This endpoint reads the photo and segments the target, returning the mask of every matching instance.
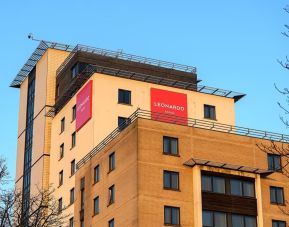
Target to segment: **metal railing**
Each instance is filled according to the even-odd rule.
[[[121,51],[115,51],[99,48],[92,47],[78,44],[72,51],[68,57],[65,60],[59,67],[56,72],[57,77],[71,59],[74,55],[76,53],[79,51],[89,53],[91,53],[104,56],[114,58],[130,61],[140,63],[147,64],[160,67],[182,71],[187,72],[196,73],[196,67],[180,64],[173,63],[171,62],[154,59],[145,57],[143,57],[131,54],[124,53]]]
[[[204,120],[189,118],[178,117],[174,115],[148,111],[147,110],[137,109],[131,116],[127,118],[127,121],[115,129],[104,139],[86,155],[78,162],[76,166],[77,170],[79,169],[88,161],[99,152],[114,139],[129,125],[139,118],[164,122],[192,127],[232,134],[257,138],[267,140],[276,141],[284,143],[289,143],[289,135],[287,135],[271,132],[253,129],[214,122],[208,120]]]

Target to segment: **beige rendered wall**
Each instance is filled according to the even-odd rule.
[[[200,187],[200,181],[193,178],[195,175],[191,167],[184,166],[183,163],[191,158],[196,158],[250,167],[267,168],[267,158],[266,154],[256,148],[256,144],[269,142],[243,136],[232,135],[225,133],[170,124],[148,120],[140,119],[138,122],[138,175],[139,199],[138,203],[139,211],[139,226],[163,226],[163,209],[164,205],[181,206],[181,226],[199,226],[200,221],[197,219],[193,220],[193,215],[200,217],[200,213],[195,210],[194,204],[198,206],[200,198],[193,196],[199,193],[194,191]],[[260,179],[260,185],[256,185],[257,194],[258,198],[262,198],[261,204],[259,204],[259,215],[263,215],[262,219],[265,227],[270,227],[273,219],[289,221],[289,217],[283,214],[280,210],[278,206],[270,204],[269,186],[277,186],[284,187],[285,200],[288,194],[289,179],[285,177],[280,173],[274,173],[268,177]],[[163,190],[163,170],[179,171],[180,175],[180,192]],[[179,138],[179,151],[180,157],[163,155],[163,135],[175,137]],[[224,170],[211,168],[211,171],[219,171],[224,173],[251,177],[258,179],[257,175],[241,172]],[[259,227],[262,227],[260,220]],[[199,183],[199,187],[195,186]],[[283,208],[288,209],[288,207]]]

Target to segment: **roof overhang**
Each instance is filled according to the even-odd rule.
[[[218,162],[208,160],[196,159],[192,158],[190,159],[183,164],[186,166],[193,167],[197,165],[224,169],[238,171],[256,174],[262,175],[260,176],[265,177],[273,173],[273,171],[259,168],[243,166],[239,165],[235,165],[226,163]]]

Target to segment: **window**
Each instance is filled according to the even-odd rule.
[[[80,198],[81,210],[85,209],[84,208],[85,194],[85,177],[82,177],[80,181],[80,189],[81,193]]]
[[[232,179],[230,180],[231,190],[231,195],[241,196],[248,197],[254,197],[255,195],[254,184],[253,182],[236,179]]]
[[[215,106],[210,105],[206,105],[205,103],[204,108],[204,118],[214,120],[216,120],[216,117]]]
[[[268,154],[268,169],[271,170],[276,171],[280,171],[281,169],[281,156],[276,154]]]
[[[203,227],[255,227],[257,226],[256,217],[254,216],[241,215],[214,211],[203,210],[202,218],[203,222]]]
[[[75,199],[75,192],[73,187],[70,191],[70,204],[73,204]]]
[[[95,215],[99,213],[99,199],[98,195],[95,199],[94,197],[93,204],[94,210],[93,211],[94,216]]]
[[[280,205],[284,204],[284,195],[283,188],[279,187],[275,187],[271,186],[270,189],[270,199],[271,203],[276,204],[282,204]]]
[[[109,205],[115,202],[115,187],[113,184],[109,189]]]
[[[58,83],[56,86],[56,97],[59,97],[60,92],[60,88]]]
[[[233,178],[230,176],[223,176],[225,177],[220,176],[208,175],[204,174],[203,176],[202,174],[202,191],[207,192],[219,193],[231,195],[235,196],[250,197],[255,197],[255,188],[254,181],[249,180],[245,179]]]
[[[71,144],[71,148],[75,147],[76,143],[76,132],[74,132],[73,134],[72,132],[71,139],[72,139]]]
[[[60,187],[63,183],[63,171],[62,169],[59,173],[59,185]]]
[[[110,172],[115,169],[115,152],[114,152],[110,154],[109,157],[109,172]]]
[[[110,227],[114,227],[114,219],[112,219],[108,222],[108,226]]]
[[[202,191],[210,192],[219,193],[225,194],[225,178],[217,176],[214,176],[202,175]]]
[[[180,225],[180,208],[178,207],[165,206],[164,209],[164,224],[167,225]]]
[[[63,142],[60,146],[60,158],[61,160],[64,156],[64,144]]]
[[[69,219],[69,227],[74,227],[74,218],[73,217]]]
[[[59,213],[62,212],[63,205],[62,200],[62,199],[61,197],[58,201],[58,211]]]
[[[100,177],[100,169],[98,164],[94,169],[94,183],[100,182],[99,181]]]
[[[286,222],[285,221],[273,220],[272,221],[272,227],[286,227]]]
[[[72,160],[71,163],[71,175],[72,177],[75,173],[75,160]]]
[[[76,106],[75,104],[72,108],[72,120],[73,122],[76,118]]]
[[[131,104],[131,91],[127,90],[119,89],[118,92],[118,103],[123,104]]]
[[[77,62],[71,69],[71,76],[73,79],[76,75],[77,77],[77,75],[79,72],[79,65]]]
[[[164,183],[163,187],[166,189],[179,190],[179,173],[177,172],[168,171],[164,171],[163,174],[163,185]]]
[[[122,130],[126,128],[131,122],[131,120],[129,118],[121,117],[119,115],[118,120],[118,126],[119,130]]]
[[[163,153],[166,154],[174,155],[178,155],[178,139],[176,138],[164,136],[163,139]]]
[[[62,133],[65,129],[65,118],[64,116],[61,120],[61,127],[60,132]]]

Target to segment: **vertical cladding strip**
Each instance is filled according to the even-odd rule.
[[[258,216],[257,217],[257,221],[258,227],[262,227],[264,226],[263,219],[263,215],[262,198],[261,182],[261,178],[260,175],[256,175],[255,183],[255,187],[257,203],[257,212]]]
[[[201,182],[201,171],[199,166],[194,166],[193,171],[193,188],[194,206],[194,226],[202,226],[202,201]]]
[[[27,217],[29,210],[30,191],[31,179],[31,172],[32,150],[33,128],[34,107],[35,93],[35,74],[31,74],[30,76],[31,78],[29,82],[28,88],[27,103],[26,123],[25,142],[24,160],[23,179],[22,205],[22,215],[24,223],[24,226],[27,221]]]

